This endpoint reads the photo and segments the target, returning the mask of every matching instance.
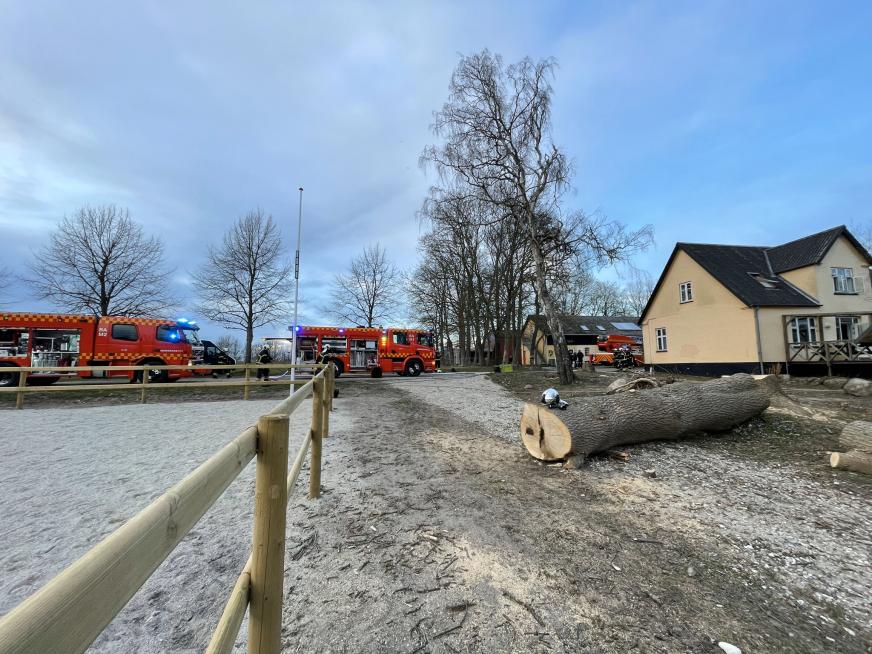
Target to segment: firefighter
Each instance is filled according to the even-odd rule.
[[[268,348],[265,345],[260,351],[256,359],[257,364],[268,364],[272,362],[272,358]],[[265,381],[269,380],[269,368],[259,368],[257,371],[257,379],[258,381],[262,379]]]

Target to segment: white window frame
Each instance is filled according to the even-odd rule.
[[[817,318],[813,317],[794,317],[789,324],[792,344],[798,344],[818,342],[817,327]],[[805,340],[802,339],[803,331],[801,327],[803,324],[805,327],[805,332],[808,338]]]
[[[667,331],[667,327],[659,327],[655,329],[656,347],[656,352],[666,352],[668,346]]]
[[[836,332],[837,340],[852,340],[859,337],[860,331],[860,316],[836,316]],[[846,338],[842,338],[842,329],[844,325],[847,325],[848,334]]]
[[[679,289],[680,303],[688,303],[693,301],[693,293],[692,284],[690,281],[679,283]]]
[[[839,294],[857,294],[852,267],[832,267],[831,270],[834,286],[834,293]]]

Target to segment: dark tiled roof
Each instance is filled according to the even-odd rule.
[[[774,272],[779,273],[819,263],[835,241],[846,230],[844,226],[834,228],[774,247],[766,249]]]
[[[685,252],[737,297],[748,306],[819,306],[818,302],[795,287],[782,278],[774,274],[767,260],[767,249],[760,247],[678,243],[677,247]],[[768,287],[761,283],[758,279],[767,281]]]
[[[615,335],[638,336],[641,332],[641,328],[637,330],[630,330],[618,328],[614,323],[631,323],[638,326],[639,317],[635,316],[584,316],[565,314],[561,314],[560,318],[566,335],[580,335],[584,334],[595,335]],[[546,333],[550,332],[544,314],[528,315],[527,321],[533,320],[536,325],[537,330]],[[599,330],[600,325],[605,330]],[[587,327],[586,331],[583,327]]]

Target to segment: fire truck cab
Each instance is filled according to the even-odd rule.
[[[52,384],[62,377],[123,377],[136,381],[142,373],[136,371],[113,371],[112,366],[139,365],[189,365],[192,357],[192,346],[185,335],[185,331],[197,327],[172,320],[112,316],[100,317],[81,315],[18,313],[0,313],[0,386],[17,385],[19,378],[18,367],[42,367],[105,366],[107,370],[27,373],[27,383],[32,384]],[[153,370],[149,372],[149,382],[173,381],[191,373],[186,370]]]
[[[434,372],[436,368],[436,354],[432,334],[424,330],[399,328],[329,327],[299,326],[297,330],[297,352],[293,360],[303,363],[329,361],[334,362],[337,377],[345,372],[358,371],[368,372],[374,377],[381,377],[383,373],[396,373],[402,376],[417,376],[424,372]]]

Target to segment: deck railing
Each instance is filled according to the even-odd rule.
[[[822,362],[826,363],[837,362],[858,362],[863,361],[872,362],[872,346],[860,344],[854,341],[842,340],[838,341],[820,341],[801,343],[791,343],[789,347],[790,351],[789,362],[793,363],[808,362]]]
[[[328,435],[334,380],[334,366],[327,366],[274,408],[155,501],[80,558],[0,620],[0,654],[55,654],[85,651],[244,468],[256,455],[255,506],[252,552],[236,582],[207,650],[211,654],[231,652],[245,613],[249,608],[248,653],[253,654],[278,654],[280,648],[287,499],[299,475],[307,452],[311,446],[309,499],[320,497],[321,440]],[[289,417],[312,392],[312,423],[288,473]]]
[[[252,372],[261,369],[287,371],[291,369],[315,371],[325,368],[323,364],[290,365],[286,364],[255,364],[187,365],[92,366],[62,366],[0,367],[0,373],[19,376],[14,386],[0,387],[0,393],[16,393],[16,408],[23,408],[26,393],[137,390],[140,394],[140,403],[146,403],[148,391],[161,390],[210,388],[243,387],[243,399],[249,400],[251,387],[278,385],[304,385],[308,381],[299,379],[293,381],[289,379],[265,380],[252,379]],[[174,370],[195,371],[199,374],[208,374],[219,371],[243,371],[245,376],[217,381],[197,381],[180,384],[168,383],[156,383],[150,379],[150,371],[169,371]],[[88,384],[87,380],[95,378],[81,378],[74,374],[80,371],[107,373],[134,372],[134,379],[122,383],[123,376],[117,375],[118,383]],[[25,373],[41,373],[44,377],[54,373],[71,380],[84,380],[80,383],[55,385],[28,384],[28,378],[32,383],[38,379]]]

